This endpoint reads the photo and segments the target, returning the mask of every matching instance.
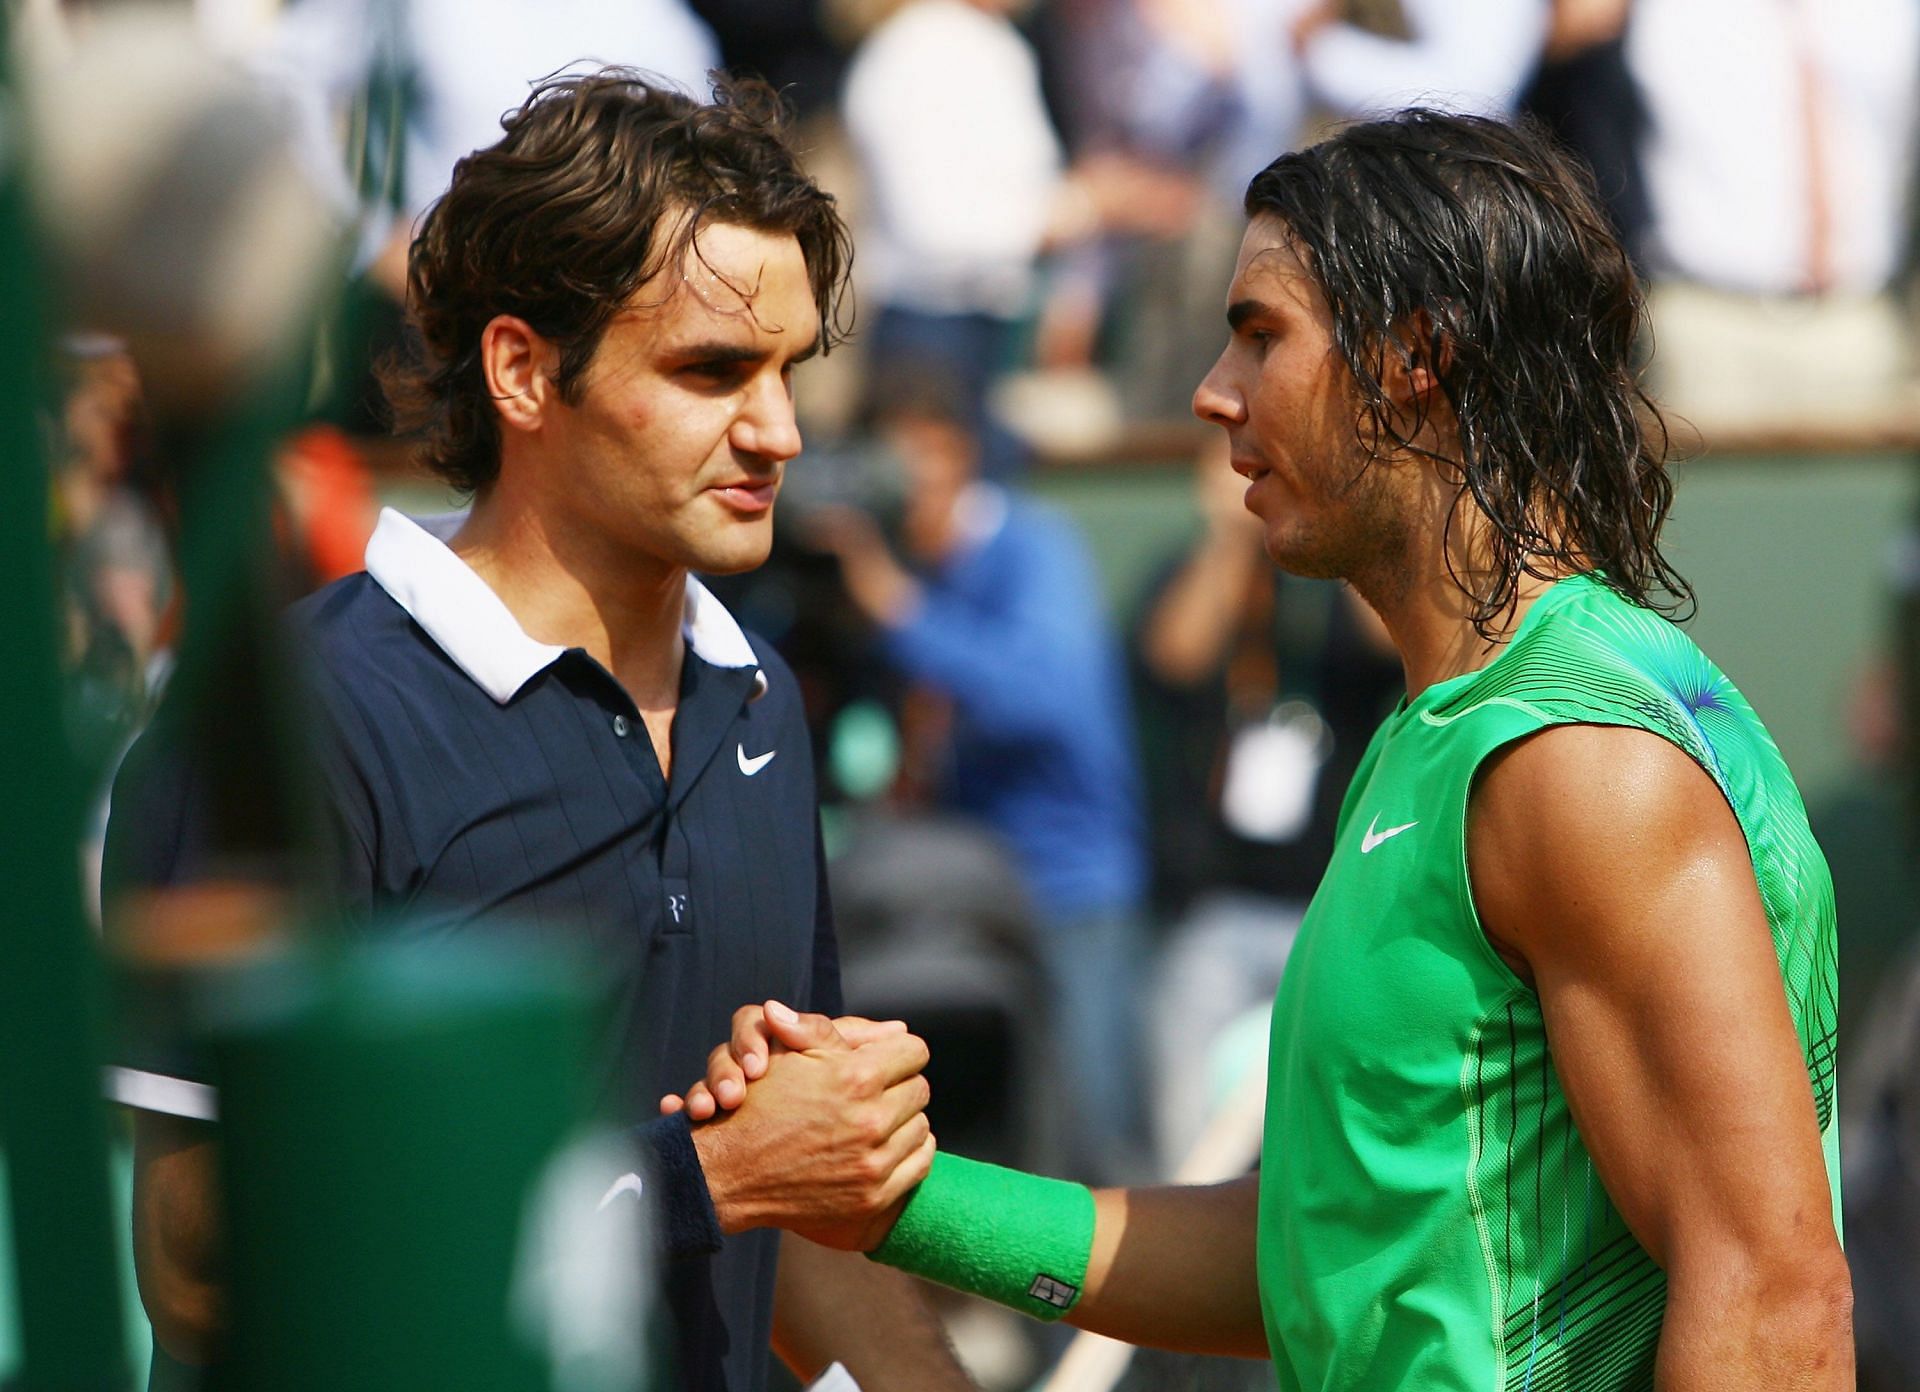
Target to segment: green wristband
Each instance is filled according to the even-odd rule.
[[[1041,1177],[943,1153],[936,1154],[930,1173],[910,1199],[887,1239],[869,1255],[872,1259],[920,1277],[988,1299],[1041,1320],[1057,1320],[1073,1308],[1081,1294],[1092,1247],[1096,1211],[1091,1190],[1080,1184]]]

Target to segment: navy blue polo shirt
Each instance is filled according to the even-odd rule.
[[[409,934],[490,933],[564,945],[594,964],[611,1005],[600,1079],[613,1114],[644,1125],[663,1158],[669,1231],[679,1239],[666,1268],[667,1295],[680,1336],[682,1385],[717,1392],[758,1392],[766,1378],[777,1236],[761,1231],[710,1242],[718,1233],[686,1212],[709,1208],[683,1124],[658,1124],[657,1098],[698,1078],[738,1006],[772,997],[839,1014],[838,962],[823,876],[809,742],[796,681],[767,645],[750,640],[707,589],[688,579],[683,680],[672,732],[671,780],[664,778],[638,711],[622,686],[586,652],[535,642],[480,577],[429,531],[388,509],[367,551],[368,569],[299,602],[287,615],[296,648],[310,656],[315,760],[324,791],[333,890],[349,919],[401,923]],[[109,865],[120,884],[189,881],[202,863],[189,779],[150,779],[122,776],[109,829]],[[167,1080],[125,1074],[152,1096]]]

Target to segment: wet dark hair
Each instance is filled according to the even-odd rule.
[[[1244,198],[1247,215],[1277,217],[1330,304],[1335,341],[1355,382],[1360,407],[1356,430],[1367,458],[1410,449],[1457,471],[1461,486],[1448,520],[1450,535],[1468,496],[1488,520],[1491,575],[1462,577],[1448,548],[1450,574],[1474,604],[1474,627],[1488,637],[1515,604],[1521,579],[1596,569],[1621,596],[1671,616],[1692,608],[1693,592],[1658,550],[1658,538],[1672,500],[1666,425],[1639,385],[1636,351],[1645,315],[1642,290],[1581,165],[1535,125],[1415,109],[1343,129],[1324,143],[1280,157],[1253,179]],[[1411,416],[1390,400],[1381,380],[1389,353],[1432,370],[1459,424],[1459,458],[1440,457],[1413,445],[1429,409],[1424,399]]]
[[[382,381],[401,429],[420,432],[424,462],[463,491],[483,490],[498,474],[501,435],[479,358],[483,329],[497,314],[517,315],[561,348],[556,387],[567,401],[574,396],[610,321],[641,285],[686,254],[703,222],[722,222],[797,238],[822,322],[822,349],[845,337],[843,307],[852,243],[832,199],[805,174],[785,139],[785,112],[777,93],[760,81],[714,78],[711,103],[701,103],[632,69],[608,68],[588,74],[548,78],[503,122],[504,138],[457,163],[448,192],[427,213],[410,248],[408,297],[415,342],[382,367]]]

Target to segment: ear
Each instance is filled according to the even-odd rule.
[[[1404,317],[1395,327],[1383,357],[1382,383],[1390,400],[1409,415],[1420,418],[1445,400],[1441,390],[1441,378],[1448,364],[1450,345],[1443,334],[1438,334],[1432,315],[1422,307]]]
[[[483,329],[480,348],[480,361],[487,389],[503,429],[525,431],[537,430],[557,397],[553,375],[558,367],[558,349],[522,319],[511,315],[496,315]]]

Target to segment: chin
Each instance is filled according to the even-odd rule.
[[[1345,570],[1331,554],[1311,544],[1310,539],[1293,536],[1279,536],[1270,530],[1265,539],[1266,554],[1275,567],[1285,573],[1302,578],[1339,580],[1346,578]]]
[[[694,554],[687,562],[688,569],[707,575],[732,575],[754,570],[765,564],[771,552],[772,535],[769,527],[761,537],[735,539],[727,544],[710,544],[693,548]]]

